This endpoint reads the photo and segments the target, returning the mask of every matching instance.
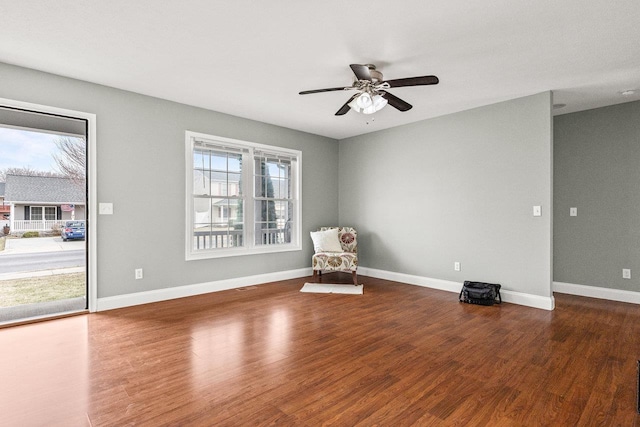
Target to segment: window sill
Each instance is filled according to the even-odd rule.
[[[289,245],[268,246],[264,247],[242,248],[231,248],[217,249],[203,250],[195,252],[187,252],[185,257],[186,261],[231,257],[253,255],[272,253],[276,253],[296,251],[301,251],[302,249],[301,245],[287,244]]]

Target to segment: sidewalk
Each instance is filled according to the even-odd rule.
[[[64,242],[60,236],[55,237],[21,238],[7,238],[5,242],[5,250],[0,252],[0,258],[4,254],[19,254],[43,252],[50,252],[85,249],[85,240],[76,240]]]
[[[68,274],[84,272],[87,269],[84,267],[69,267],[67,268],[63,268],[47,270],[43,270],[22,272],[0,273],[0,281],[7,280],[11,280],[28,278],[37,277],[50,276],[62,274]]]

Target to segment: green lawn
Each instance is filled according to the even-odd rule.
[[[85,273],[73,273],[71,274],[65,274],[0,281],[0,307],[8,307],[25,304],[45,302],[84,296],[86,291],[85,278]]]

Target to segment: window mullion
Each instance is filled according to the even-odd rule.
[[[244,207],[243,210],[244,215],[245,245],[248,248],[252,248],[255,246],[254,229],[254,188],[255,184],[254,173],[253,151],[251,148],[248,153],[243,154],[243,166],[242,170],[243,182],[242,194]]]

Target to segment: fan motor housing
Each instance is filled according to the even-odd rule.
[[[372,81],[377,83],[378,82],[382,82],[383,80],[383,74],[377,70],[376,69],[375,65],[371,64],[366,64],[366,65],[369,69]]]

